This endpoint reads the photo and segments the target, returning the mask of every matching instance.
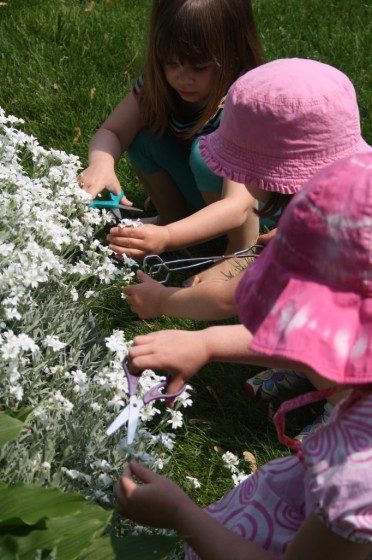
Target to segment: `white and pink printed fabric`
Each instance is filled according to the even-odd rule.
[[[313,512],[332,531],[345,539],[359,543],[372,543],[372,393],[355,391],[335,407],[327,425],[305,439],[296,455],[273,460],[257,471],[217,502],[204,510],[227,528],[267,550],[275,557],[281,557],[308,515]],[[199,558],[190,547],[186,547],[185,559],[195,560]],[[307,403],[309,394],[296,398],[297,403]]]

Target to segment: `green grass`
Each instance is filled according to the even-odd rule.
[[[0,104],[7,112],[26,119],[25,129],[36,136],[43,145],[60,149],[80,155],[83,166],[87,164],[87,146],[92,135],[112,109],[129,89],[140,69],[144,48],[149,0],[8,0],[5,6],[0,6]],[[267,405],[261,402],[250,403],[241,392],[242,383],[253,369],[238,366],[213,364],[204,369],[195,381],[194,406],[187,411],[187,423],[180,435],[169,472],[182,485],[186,474],[198,477],[204,485],[194,496],[203,506],[223,494],[231,484],[228,474],[222,466],[219,449],[234,451],[240,458],[245,449],[256,453],[259,465],[287,451],[277,443],[274,429],[267,416]],[[256,0],[254,4],[258,26],[262,37],[267,59],[297,56],[313,58],[335,65],[349,75],[357,88],[365,140],[372,142],[371,117],[372,111],[370,61],[371,29],[371,7],[367,1],[346,0]],[[108,333],[113,327],[123,328],[129,337],[160,328],[202,329],[205,324],[165,318],[143,322],[133,315],[120,298],[120,286],[116,285],[105,293],[100,310]],[[143,204],[144,196],[124,157],[118,168],[118,174],[130,198],[137,205]],[[296,430],[304,420],[300,414],[291,424]]]

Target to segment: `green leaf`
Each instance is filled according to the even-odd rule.
[[[16,439],[19,435],[24,425],[24,423],[18,419],[14,418],[4,411],[0,411],[0,447],[4,445],[7,442]]]
[[[18,556],[20,560],[34,560],[36,550],[47,551],[56,550],[58,560],[76,560],[83,551],[89,546],[91,542],[98,534],[103,532],[107,524],[112,513],[97,506],[86,504],[83,510],[74,515],[47,520],[45,528],[30,530],[28,534],[24,535],[11,535],[13,550],[15,545]],[[9,534],[3,540],[0,536],[0,551],[3,544],[9,546]]]
[[[29,406],[26,406],[21,408],[16,411],[13,411],[9,409],[6,410],[7,414],[17,419],[22,422],[26,422],[25,421],[29,415],[33,410],[33,407]]]
[[[64,493],[54,488],[44,488],[36,486],[20,486],[0,488],[0,554],[1,560],[34,560],[37,551],[50,552],[55,550],[58,560],[76,560],[95,538],[105,530],[113,513],[97,505],[88,503],[85,499],[73,493]]]
[[[35,485],[20,485],[10,486],[4,488],[0,488],[0,528],[5,522],[6,526],[33,525],[45,518],[57,518],[76,513],[82,510],[86,505],[86,500],[77,494],[73,493],[64,493],[55,488],[45,488]]]
[[[105,536],[95,539],[90,545],[78,558],[78,560],[90,560],[94,557],[94,560],[166,560],[179,540],[179,538],[160,535],[140,535],[138,536],[128,536],[120,538],[115,537]]]

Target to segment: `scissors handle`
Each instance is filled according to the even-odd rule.
[[[90,207],[97,208],[101,207],[102,208],[109,208],[113,207],[114,208],[118,206],[119,206],[121,200],[124,195],[124,192],[122,191],[117,195],[110,191],[109,192],[110,200],[99,200],[95,199],[89,206]]]
[[[136,394],[140,378],[140,376],[138,376],[131,374],[129,368],[128,363],[126,358],[125,357],[122,363],[122,366],[126,376],[128,384],[128,390],[129,396],[132,396]]]
[[[143,403],[146,404],[154,400],[161,400],[170,399],[180,395],[185,389],[187,385],[183,385],[177,392],[171,393],[165,393],[161,390],[166,387],[168,381],[163,381],[155,386],[146,393],[143,397]]]

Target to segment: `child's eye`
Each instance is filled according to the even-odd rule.
[[[209,67],[209,64],[205,65],[192,66],[192,70],[196,72],[202,72],[206,71]]]
[[[165,66],[171,69],[174,69],[178,67],[179,65],[179,63],[175,61],[166,61],[165,64]]]

